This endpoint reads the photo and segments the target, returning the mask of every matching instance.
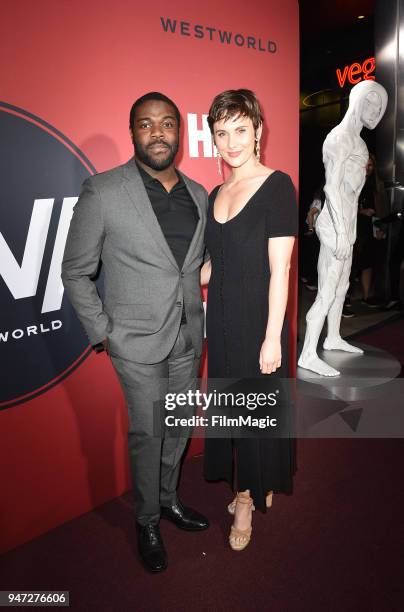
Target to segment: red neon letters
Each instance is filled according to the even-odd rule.
[[[341,88],[344,87],[347,77],[349,82],[353,85],[364,79],[367,80],[375,80],[375,76],[372,75],[375,69],[375,57],[371,57],[364,60],[362,64],[355,62],[349,66],[345,66],[341,74],[340,68],[336,69],[336,73],[339,85]]]

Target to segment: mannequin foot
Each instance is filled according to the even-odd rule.
[[[326,350],[339,350],[348,352],[352,353],[363,354],[363,350],[350,344],[341,338],[331,339],[326,338],[322,347]]]
[[[310,370],[323,376],[334,377],[340,375],[340,372],[330,366],[316,355],[313,356],[301,358],[303,357],[301,356],[298,362],[298,366],[308,370]]]

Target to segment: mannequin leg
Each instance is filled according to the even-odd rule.
[[[298,366],[312,371],[324,376],[336,376],[340,373],[318,357],[317,352],[318,341],[328,312],[334,300],[344,262],[338,260],[334,257],[330,248],[322,244],[320,250],[318,262],[318,291],[316,299],[306,316],[306,331],[303,349],[298,362]]]
[[[363,350],[350,344],[341,338],[340,331],[341,318],[345,297],[349,287],[349,279],[352,263],[352,254],[344,261],[339,283],[336,290],[335,298],[329,310],[327,318],[327,336],[322,347],[327,350],[341,350],[354,353],[363,353]]]

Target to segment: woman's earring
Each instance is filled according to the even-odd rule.
[[[218,173],[221,177],[222,175],[222,160],[221,156],[219,152],[217,152],[217,159]]]
[[[259,163],[260,159],[260,142],[258,138],[255,139],[256,143],[255,148],[255,152],[256,158]]]

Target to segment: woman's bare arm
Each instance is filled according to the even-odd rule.
[[[260,367],[262,373],[271,373],[280,367],[282,358],[281,351],[281,333],[286,310],[288,297],[289,275],[291,257],[295,238],[293,237],[276,237],[268,239],[268,251],[269,263],[271,274],[268,297],[269,303],[269,311],[265,339],[262,345],[260,355]]]

